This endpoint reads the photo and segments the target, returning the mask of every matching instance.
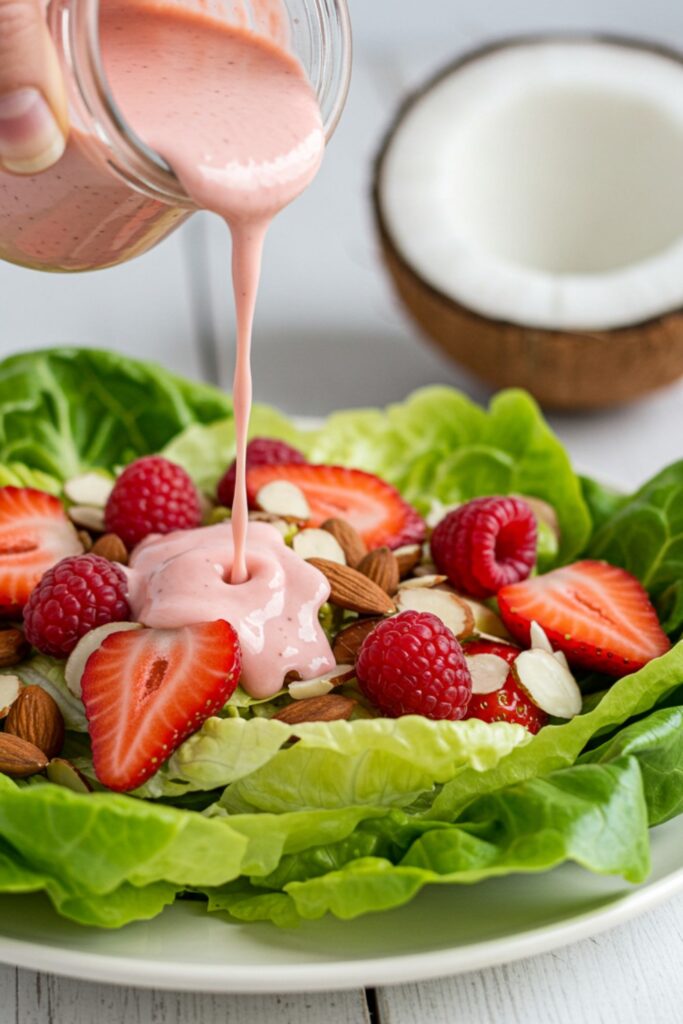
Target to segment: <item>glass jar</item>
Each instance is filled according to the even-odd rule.
[[[65,154],[55,166],[36,176],[22,177],[0,172],[0,259],[37,269],[53,271],[86,271],[119,264],[149,250],[189,217],[196,209],[167,164],[138,138],[122,117],[109,90],[100,59],[98,36],[98,0],[52,0],[48,8],[48,21],[67,83],[71,128]],[[351,48],[347,0],[164,0],[178,6],[197,9],[223,21],[251,29],[296,54],[308,76],[319,100],[327,138],[332,134],[342,111],[349,83]]]

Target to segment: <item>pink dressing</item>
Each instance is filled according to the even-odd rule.
[[[241,685],[256,699],[268,698],[281,689],[287,672],[296,672],[305,680],[329,672],[335,662],[317,614],[329,595],[329,586],[325,578],[288,548],[278,530],[265,523],[251,522],[247,532],[246,557],[249,580],[237,587],[226,581],[232,567],[234,550],[232,529],[228,523],[149,537],[134,550],[128,569],[129,599],[134,619],[154,628],[171,628],[223,618],[232,624],[239,635],[243,662]]]

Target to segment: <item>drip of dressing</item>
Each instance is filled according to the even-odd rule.
[[[305,189],[319,168],[324,149],[324,132],[316,97],[298,60],[272,42],[238,26],[230,26],[202,12],[192,12],[175,6],[119,0],[102,0],[100,18],[101,53],[111,89],[128,123],[147,144],[164,157],[195,204],[222,217],[230,229],[233,247],[232,270],[237,326],[237,350],[233,391],[236,440],[236,485],[231,525],[220,531],[231,559],[215,558],[241,595],[250,584],[250,564],[256,565],[256,551],[247,544],[260,542],[262,535],[249,528],[245,479],[247,434],[252,397],[250,349],[264,238],[271,218]],[[273,555],[289,576],[283,615],[297,614],[298,576],[310,578],[311,567],[290,558],[282,544]],[[154,609],[157,591],[151,591],[138,617],[149,626],[167,620]],[[173,617],[176,625],[197,621],[194,602],[187,596],[184,613]],[[238,631],[242,606],[237,598],[230,601],[231,622]],[[245,685],[256,687],[257,672],[246,668],[252,657],[245,652]],[[332,665],[329,646],[325,640],[322,672]],[[202,603],[204,618],[216,618],[220,611]],[[270,693],[280,688],[284,674],[270,682]],[[187,535],[202,543],[201,530]],[[318,673],[308,668],[302,674],[306,679]],[[172,577],[181,586],[182,576]],[[254,611],[250,600],[248,616]]]
[[[112,91],[128,122],[145,142],[165,158],[196,205],[221,215],[231,231],[233,244],[232,267],[237,326],[237,353],[234,382],[237,472],[233,516],[235,547],[232,582],[238,584],[247,580],[245,548],[247,516],[245,477],[247,432],[251,401],[250,345],[264,236],[272,218],[305,189],[319,168],[324,149],[324,134],[317,100],[301,66],[294,57],[262,37],[199,13],[175,7],[105,0],[101,6],[100,27],[102,56]]]

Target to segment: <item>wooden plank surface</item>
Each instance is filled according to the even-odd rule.
[[[322,1024],[370,1024],[364,995],[361,991],[345,993],[271,996],[223,996],[162,993],[151,990],[131,989],[74,981],[0,966],[0,1024],[132,1024]]]
[[[683,895],[616,930],[533,959],[444,980],[384,989],[377,994],[381,1024],[543,1024],[675,1024],[683,1020]]]

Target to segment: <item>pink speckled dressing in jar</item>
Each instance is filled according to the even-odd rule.
[[[64,157],[52,168],[37,177],[21,177],[0,172],[0,258],[37,269],[56,271],[85,271],[118,264],[150,249],[204,203],[191,195],[166,157],[154,149],[154,141],[139,134],[143,124],[129,123],[117,88],[125,89],[110,44],[115,20],[120,20],[121,33],[132,43],[133,21],[141,28],[141,12],[157,10],[178,34],[183,19],[205,37],[214,29],[214,54],[223,40],[228,71],[229,51],[238,32],[302,68],[315,94],[327,137],[332,133],[344,102],[348,82],[349,52],[348,21],[345,0],[169,0],[142,4],[129,0],[52,0],[48,8],[48,19],[64,71],[69,98],[71,131]],[[176,109],[175,133],[179,144],[187,130],[177,101],[183,97],[186,84],[182,79],[167,83]],[[152,53],[146,71],[150,83],[157,83]],[[213,111],[217,113],[220,96],[215,98]]]

